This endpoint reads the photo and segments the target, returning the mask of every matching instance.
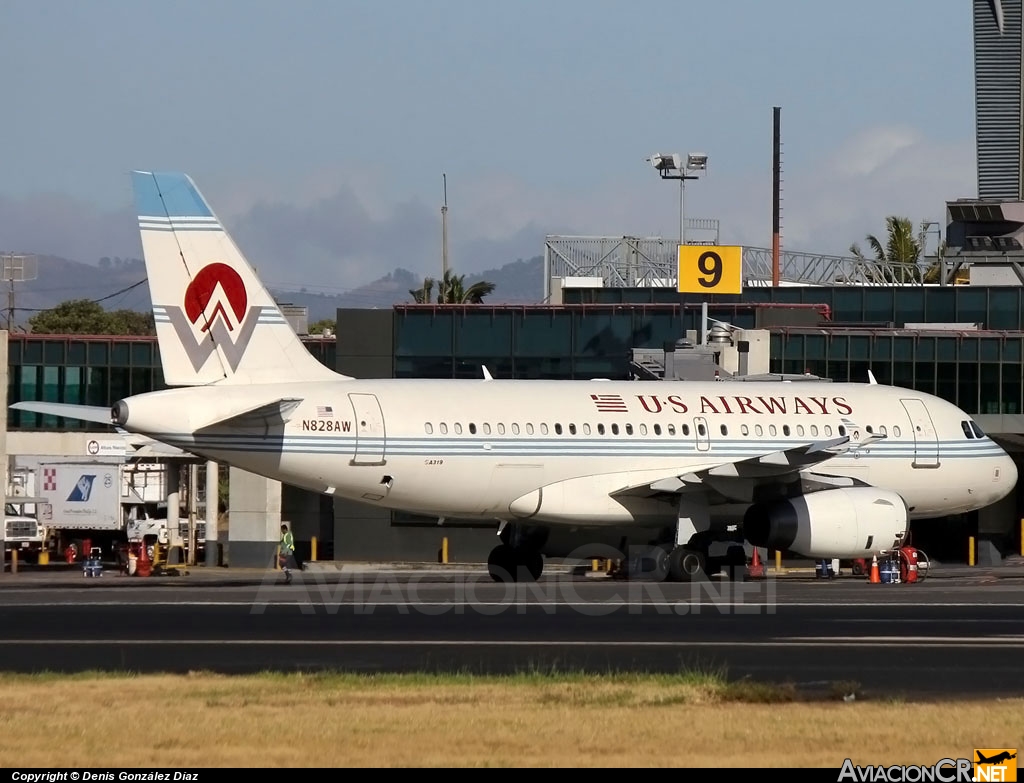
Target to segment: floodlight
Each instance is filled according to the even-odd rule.
[[[653,155],[647,159],[655,169],[662,171],[677,170],[681,169],[681,156],[678,154],[667,153],[665,154],[657,154]]]
[[[686,168],[689,170],[706,170],[708,157],[706,154],[690,153],[687,157],[687,161]]]

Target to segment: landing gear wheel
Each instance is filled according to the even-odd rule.
[[[541,552],[526,550],[518,550],[506,544],[500,544],[491,551],[488,558],[488,572],[494,581],[504,583],[526,581],[535,581],[540,578],[543,571],[544,561]]]
[[[699,580],[706,575],[706,556],[700,551],[684,547],[676,547],[669,553],[669,572],[673,581],[688,582]]]
[[[540,552],[526,552],[522,554],[525,567],[527,572],[533,581],[537,581],[540,577],[543,571],[544,561],[543,557]]]
[[[499,544],[489,554],[487,564],[489,574],[493,581],[504,583],[515,581],[516,562],[514,550],[506,544]]]
[[[747,561],[745,549],[742,545],[735,545],[728,548],[726,557],[728,568],[728,575],[731,581],[745,581],[747,572]]]

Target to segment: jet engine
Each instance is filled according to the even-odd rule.
[[[894,492],[867,487],[824,490],[781,501],[751,506],[744,515],[744,536],[753,546],[790,551],[815,559],[836,558],[851,559],[869,557],[900,546],[909,528],[908,509],[902,497]]]

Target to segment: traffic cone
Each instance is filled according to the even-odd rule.
[[[877,556],[873,556],[870,572],[869,583],[881,583]]]
[[[764,566],[760,559],[759,552],[757,547],[753,547],[753,554],[751,562],[748,567],[747,572],[748,577],[753,578],[764,578]]]

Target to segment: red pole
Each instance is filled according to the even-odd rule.
[[[780,229],[781,197],[781,145],[780,124],[781,107],[773,107],[773,233],[772,256],[772,286],[777,288],[780,284]]]

